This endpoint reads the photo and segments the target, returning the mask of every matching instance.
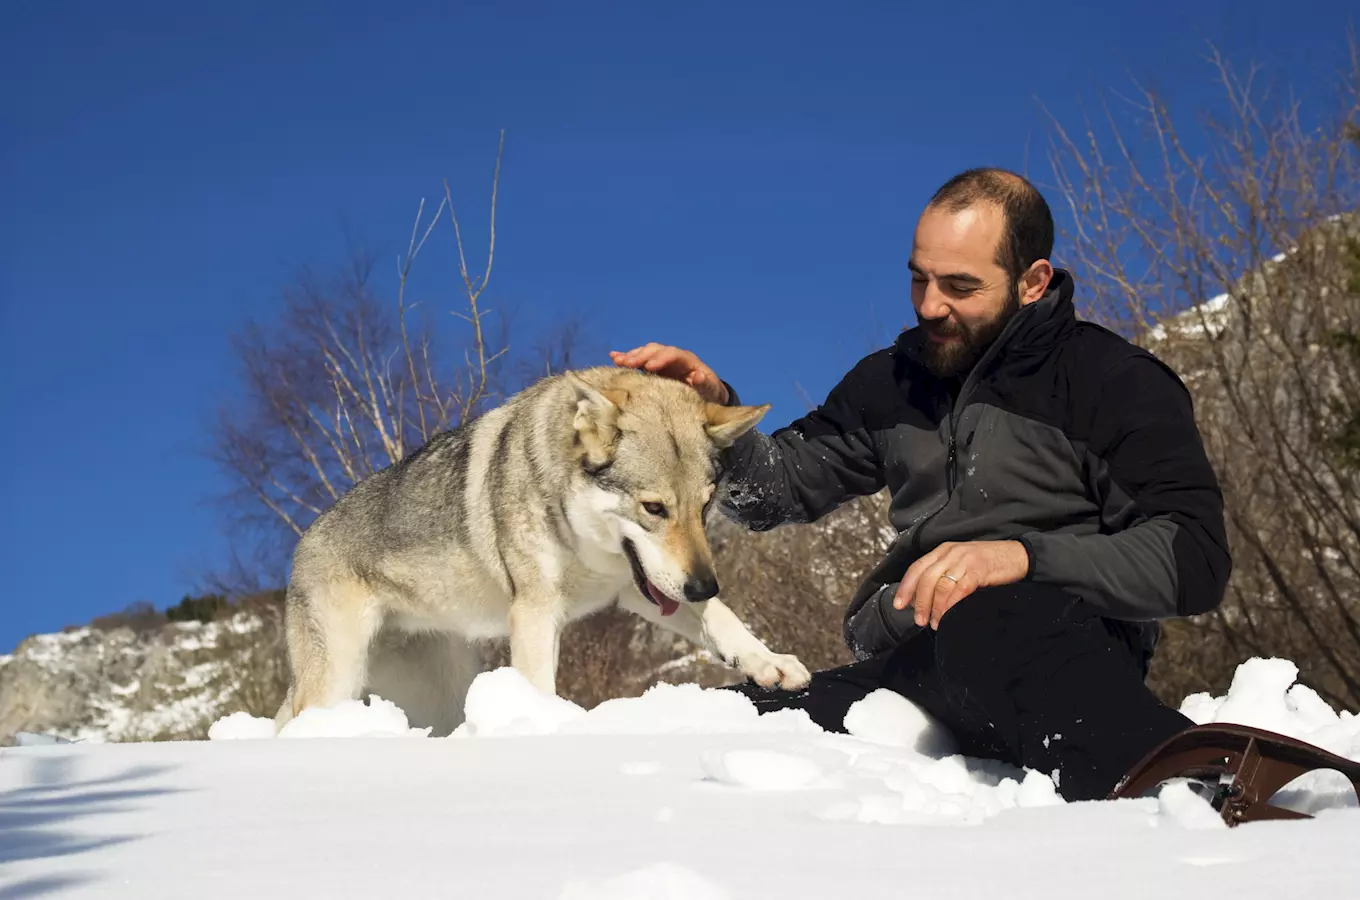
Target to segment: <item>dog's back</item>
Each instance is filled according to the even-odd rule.
[[[466,656],[467,641],[511,635],[515,657],[517,635],[533,635],[532,665],[555,667],[542,659],[545,645],[555,661],[556,630],[562,623],[606,606],[631,584],[661,606],[707,598],[718,590],[702,520],[716,477],[716,439],[741,414],[752,424],[765,409],[716,410],[687,385],[633,370],[602,367],[545,378],[486,414],[434,439],[405,459],[364,479],[315,521],[296,546],[288,594],[288,636],[295,683],[281,721],[307,705],[329,705],[357,695],[372,675],[391,670],[399,652],[378,665],[374,654],[385,647],[404,648],[425,670],[467,670],[467,663],[442,655]],[[407,633],[453,635],[453,642],[418,647],[398,637]]]

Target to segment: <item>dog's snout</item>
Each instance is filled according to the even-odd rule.
[[[719,592],[719,586],[715,575],[710,573],[701,575],[692,575],[686,581],[683,588],[685,599],[694,602],[704,601],[715,597]]]

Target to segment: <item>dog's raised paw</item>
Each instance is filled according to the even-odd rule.
[[[742,661],[742,672],[764,688],[778,687],[788,690],[796,690],[806,686],[810,680],[810,674],[804,665],[792,654],[771,654],[752,657]]]
[[[807,686],[811,679],[811,674],[796,656],[790,655],[776,655],[776,662],[781,674],[780,685],[782,689],[797,690]]]

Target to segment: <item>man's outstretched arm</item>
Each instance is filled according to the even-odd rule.
[[[861,414],[869,398],[865,375],[867,359],[848,374],[817,409],[768,436],[751,429],[723,452],[724,484],[718,500],[725,515],[753,530],[764,531],[782,524],[814,522],[851,498],[876,493],[884,484],[882,467],[876,446]],[[736,404],[736,392],[691,352],[654,343],[628,352],[611,354],[616,364],[646,369],[690,384],[711,402]]]

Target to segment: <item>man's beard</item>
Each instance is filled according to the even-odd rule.
[[[970,370],[999,336],[1009,322],[1021,309],[1018,292],[1018,283],[1009,287],[1006,304],[993,318],[972,328],[952,319],[921,321],[921,328],[929,335],[952,338],[944,343],[926,339],[923,353],[925,366],[939,378],[949,378]]]

